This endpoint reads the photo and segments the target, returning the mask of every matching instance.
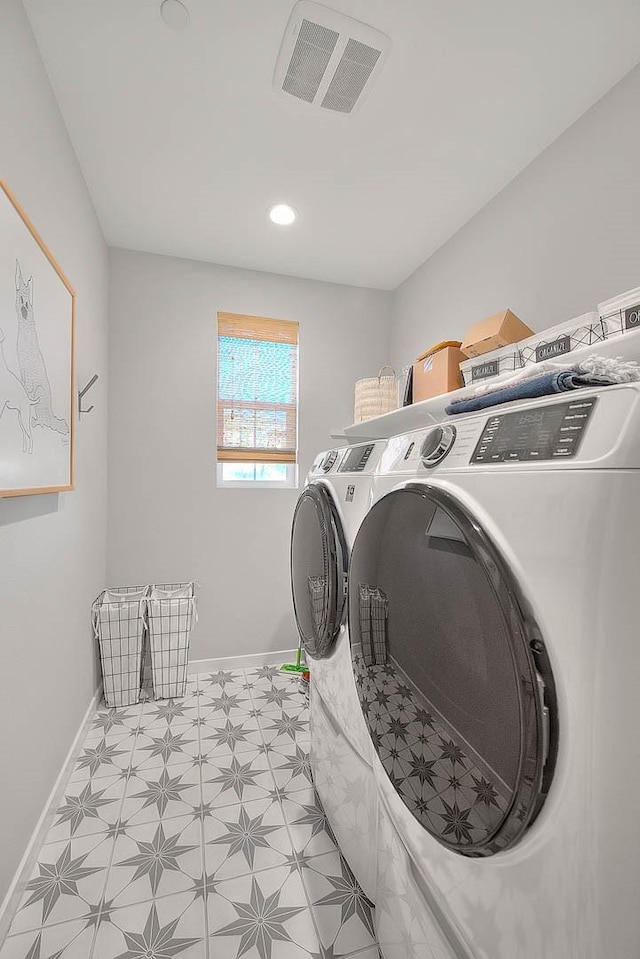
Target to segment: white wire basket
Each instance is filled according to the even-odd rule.
[[[150,587],[147,601],[147,616],[153,695],[155,699],[182,698],[186,691],[187,671],[191,630],[197,618],[195,583],[157,584]]]
[[[133,705],[140,701],[142,684],[142,660],[146,623],[146,598],[148,590],[147,586],[114,587],[102,591],[91,607],[94,632],[98,642],[103,680],[103,692],[106,705],[110,707],[121,707]]]

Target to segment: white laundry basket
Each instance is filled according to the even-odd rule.
[[[98,641],[103,680],[104,699],[108,707],[121,707],[133,705],[139,702],[141,697],[142,657],[146,625],[147,587],[114,587],[101,592],[92,607],[92,617],[95,636]]]
[[[157,584],[150,587],[147,602],[148,631],[154,699],[179,698],[185,696],[190,635],[193,624],[197,617],[194,582],[178,584]]]

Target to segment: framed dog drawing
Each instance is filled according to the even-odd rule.
[[[24,211],[5,183],[0,179],[0,497],[57,492],[73,489],[74,451],[74,363],[75,292]]]

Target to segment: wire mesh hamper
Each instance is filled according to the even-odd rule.
[[[377,377],[366,378],[358,380],[355,385],[355,396],[354,423],[357,424],[386,413],[398,408],[398,389],[395,371],[390,367],[382,367]],[[391,375],[383,375],[385,370],[391,370]]]
[[[151,587],[147,603],[148,630],[153,690],[154,698],[177,698],[185,696],[190,635],[194,620],[197,616],[194,583],[177,584],[159,584]]]
[[[102,672],[105,704],[110,707],[121,707],[139,703],[141,694],[142,657],[146,620],[147,586],[112,588],[102,591],[91,607],[94,632],[98,642]]]

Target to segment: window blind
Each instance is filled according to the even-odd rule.
[[[298,322],[218,312],[217,456],[219,461],[296,463],[297,454],[298,333]]]

